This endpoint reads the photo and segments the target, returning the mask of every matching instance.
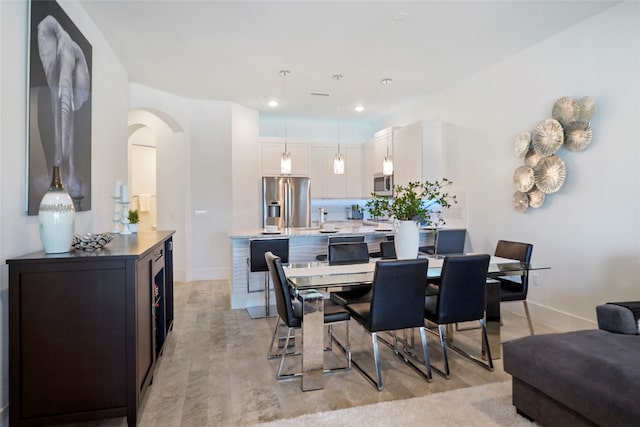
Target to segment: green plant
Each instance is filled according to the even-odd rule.
[[[139,215],[137,210],[133,210],[129,211],[128,217],[130,224],[137,224],[139,221]]]
[[[443,188],[452,184],[452,182],[446,178],[432,182],[428,181],[422,182],[417,181],[409,182],[407,186],[398,185],[394,186],[394,197],[390,198],[372,193],[372,198],[366,205],[369,212],[374,218],[378,218],[387,215],[397,220],[412,220],[425,223],[429,226],[432,222],[431,213],[439,214],[442,208],[448,208],[453,204],[457,203],[456,195],[451,195],[443,190]],[[438,216],[438,225],[445,223],[444,219]]]

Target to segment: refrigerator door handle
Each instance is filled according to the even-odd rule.
[[[284,182],[284,187],[285,211],[284,224],[283,224],[285,228],[289,228],[290,226],[292,212],[291,203],[292,205],[291,188],[290,182],[287,178]]]

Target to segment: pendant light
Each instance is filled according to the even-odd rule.
[[[391,139],[391,147],[393,151],[393,129],[389,128],[387,135],[387,140],[386,155],[383,162],[383,175],[388,176],[393,175],[393,161],[392,157],[389,153],[389,139]],[[389,99],[388,92],[389,84],[393,81],[389,78],[384,78],[381,82],[385,87],[386,96],[386,100],[387,120],[389,116]]]
[[[332,76],[335,81],[336,79],[337,91],[337,125],[338,147],[338,152],[335,156],[334,161],[334,174],[344,174],[345,170],[345,162],[343,157],[340,151],[340,100],[339,81],[344,76],[337,74]]]
[[[284,151],[281,155],[281,165],[280,163],[281,174],[291,174],[292,167],[291,162],[291,156],[287,148],[287,115],[285,109],[284,120],[284,142],[285,144]],[[283,78],[283,96],[286,101],[286,91],[286,78],[289,73],[290,75],[290,70],[281,70],[280,74]]]

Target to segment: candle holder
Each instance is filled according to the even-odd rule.
[[[113,228],[111,232],[112,233],[116,234],[120,233],[119,225],[120,223],[120,203],[121,197],[119,196],[117,197],[113,196],[111,197],[114,201],[113,214],[112,221],[114,224]]]
[[[125,235],[129,234],[132,234],[129,228],[129,226],[130,222],[128,217],[129,211],[129,207],[130,202],[122,202],[121,200],[120,204],[122,205],[121,220],[121,222],[123,226],[123,230],[119,233]]]

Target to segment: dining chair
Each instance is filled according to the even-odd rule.
[[[364,263],[369,262],[368,245],[364,242],[356,243],[333,243],[329,245],[329,265],[335,265]],[[350,303],[359,302],[365,302],[370,300],[371,296],[371,285],[359,285],[348,289],[344,289],[340,291],[330,292],[329,299],[340,306],[344,306]]]
[[[395,242],[393,241],[382,241],[381,243],[380,241],[380,246],[381,258],[386,259],[397,259],[397,257],[395,247]]]
[[[279,257],[268,251],[264,256],[270,274],[274,284],[278,317],[275,326],[267,358],[272,359],[280,357],[280,363],[276,378],[280,380],[300,376],[301,372],[286,374],[282,373],[286,356],[296,356],[302,354],[295,351],[288,353],[290,340],[295,338],[295,331],[302,327],[302,306],[298,301],[294,304],[288,283]],[[332,369],[325,369],[324,372],[337,372],[351,369],[351,356],[349,332],[350,313],[342,307],[330,304],[324,307],[324,323],[329,326],[329,339],[337,344],[344,351],[347,362],[346,366]],[[285,325],[288,329],[282,351],[277,354],[273,352],[274,345],[280,324]],[[345,323],[346,329],[346,346],[339,342],[332,333],[332,325],[339,322]]]
[[[365,241],[364,235],[353,235],[351,236],[329,236],[327,242],[327,247],[332,244],[337,243],[356,243]],[[326,254],[321,254],[316,256],[316,260],[321,261],[326,261],[329,255]]]
[[[525,270],[521,276],[517,276],[516,281],[513,276],[506,276],[497,278],[500,282],[500,286],[501,290],[500,297],[501,302],[522,301],[524,306],[525,313],[531,335],[535,335],[527,303],[528,283],[528,270]],[[496,247],[495,256],[517,260],[526,264],[530,264],[533,248],[532,244],[502,240],[499,240]]]
[[[378,345],[378,333],[407,329],[420,328],[425,369],[425,373],[399,352],[397,348],[397,339],[394,339],[393,350],[403,360],[430,382],[432,378],[431,368],[427,346],[424,322],[424,289],[428,267],[428,259],[411,259],[409,260],[388,260],[378,261],[375,268],[372,289],[371,301],[348,304],[346,308],[354,319],[359,323],[371,334],[376,374],[376,380],[370,375],[353,359],[353,364],[379,391],[383,390],[383,386]]]
[[[436,234],[434,246],[424,246],[419,248],[420,251],[432,255],[442,255],[463,254],[464,252],[466,237],[466,229],[439,229]]]
[[[275,316],[275,312],[271,311],[269,273],[267,265],[265,261],[265,253],[270,251],[281,258],[282,262],[287,263],[289,255],[289,238],[277,238],[275,239],[253,239],[249,240],[249,258],[247,258],[247,293],[264,292],[264,306],[252,307],[247,307],[247,311],[252,319],[256,319]],[[250,284],[250,273],[255,272],[264,272],[264,287],[261,289],[251,289]]]
[[[444,363],[444,372],[434,368],[448,379],[450,378],[450,372],[447,354],[447,339],[445,329],[445,325],[477,320],[481,323],[483,345],[486,350],[488,363],[484,363],[478,358],[464,351],[450,343],[449,345],[452,349],[490,370],[494,370],[486,331],[484,318],[486,298],[486,281],[490,258],[488,254],[479,255],[453,255],[445,257],[443,263],[441,271],[441,281],[438,294],[424,297],[424,316],[427,321],[437,324]]]
[[[364,263],[369,262],[369,258],[368,245],[364,242],[347,242],[343,243],[331,243],[328,247],[328,260],[330,265]]]

